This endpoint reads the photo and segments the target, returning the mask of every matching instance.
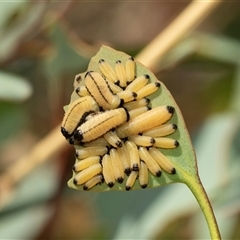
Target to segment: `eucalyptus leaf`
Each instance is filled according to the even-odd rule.
[[[195,154],[182,114],[171,94],[162,82],[160,89],[148,97],[150,100],[150,106],[154,108],[165,105],[174,107],[175,111],[172,118],[168,121],[177,125],[178,129],[170,137],[178,141],[181,145],[173,149],[161,149],[161,151],[173,164],[176,170],[176,174],[169,174],[163,171],[161,177],[157,177],[149,174],[148,188],[157,187],[172,183],[185,183],[190,189],[199,203],[203,211],[209,226],[210,232],[212,239],[220,239],[220,236],[215,218],[206,193],[201,183],[198,173]],[[91,60],[87,71],[93,71],[100,72],[99,65],[99,60],[103,59],[109,63],[114,68],[116,61],[121,60],[124,64],[130,56],[122,52],[117,51],[105,46],[103,46],[97,54]],[[92,191],[125,190],[126,182],[127,177],[126,176],[123,183],[115,183],[113,187],[109,188],[105,183],[93,187]],[[150,81],[153,82],[159,81],[152,72],[143,65],[136,61],[136,76],[140,76],[146,74],[150,75]],[[68,185],[70,187],[78,190],[82,190],[83,186],[77,186],[73,180],[77,173],[73,172],[73,177],[69,180]],[[79,97],[74,91],[71,97],[71,103]],[[132,189],[142,189],[136,180]],[[75,87],[83,85],[83,81],[73,83]],[[87,72],[85,73],[80,74],[82,80]],[[78,150],[78,145],[74,147]],[[63,109],[67,110],[68,106]]]

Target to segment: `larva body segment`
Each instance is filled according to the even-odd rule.
[[[110,188],[114,186],[115,180],[115,176],[113,170],[112,161],[109,154],[105,154],[102,159],[103,173],[104,179],[106,183]]]
[[[139,153],[140,159],[144,161],[146,164],[150,172],[155,176],[156,176],[160,177],[161,175],[161,169],[159,165],[158,165],[156,161],[150,154],[147,149],[148,148],[142,147],[139,148]]]
[[[110,131],[106,133],[105,132],[104,137],[108,143],[112,146],[116,148],[118,148],[122,147],[122,142],[121,140],[114,131]]]
[[[61,127],[61,131],[65,138],[70,138],[72,135],[75,129],[82,123],[83,123],[86,117],[89,113],[94,112],[99,110],[99,108],[97,104],[94,99],[90,96],[86,96],[76,100],[71,104],[70,105],[64,116]]]
[[[145,84],[146,86],[149,80],[149,75],[142,75],[138,77],[131,82],[126,88],[126,90],[130,90],[136,92],[140,90],[141,88],[145,87]]]
[[[110,156],[113,168],[114,175],[117,182],[122,183],[124,179],[124,172],[121,161],[119,157],[119,155],[116,149],[112,148],[110,151]]]
[[[99,175],[97,175],[92,178],[86,182],[85,183],[83,186],[84,191],[85,190],[88,190],[99,184],[101,184],[103,181],[103,177],[100,173]]]
[[[158,126],[164,123],[170,119],[171,118],[174,111],[174,108],[170,106],[159,106],[144,113],[138,116],[126,123],[116,129],[117,134],[120,138],[124,138],[132,135],[136,135],[143,132],[147,130]]]
[[[170,149],[178,147],[179,145],[178,141],[177,141],[174,139],[163,137],[165,138],[161,137],[158,137],[160,138],[154,138],[155,142],[153,145],[154,147],[163,148]]]
[[[79,185],[80,185],[86,182],[98,174],[102,172],[102,167],[100,163],[96,163],[98,164],[94,164],[87,168],[83,170],[77,174],[76,175],[74,179],[74,184]]]
[[[123,108],[119,108],[117,109],[111,110],[100,113],[94,116],[84,123],[78,127],[73,136],[72,142],[76,141],[81,142],[87,142],[91,141],[100,137],[106,133],[110,130],[124,123],[128,120],[128,112]]]
[[[104,59],[100,59],[99,61],[99,65],[98,65],[101,72],[108,80],[116,84],[119,84],[119,80],[117,75],[116,73],[110,65],[111,64],[107,63]]]
[[[124,106],[128,111],[133,110],[137,108],[143,107],[148,105],[150,101],[150,100],[146,98],[142,98],[144,99],[128,102],[129,103],[124,103]]]
[[[173,165],[169,159],[164,155],[156,148],[155,147],[151,147],[150,149],[149,147],[149,152],[150,154],[156,161],[162,169],[168,173],[173,174],[177,173],[176,172],[176,171]]]
[[[147,130],[143,132],[143,135],[145,135],[153,137],[161,137],[169,135],[176,131],[177,127],[177,125],[171,123],[168,123],[161,125],[151,129]],[[129,113],[130,115],[130,112]]]
[[[132,188],[135,182],[138,175],[138,172],[134,171],[132,171],[127,179],[126,184],[125,190],[126,189],[128,191]]]
[[[128,140],[133,142],[138,146],[143,146],[148,147],[152,146],[155,142],[154,138],[147,136],[135,135],[131,135],[133,136],[128,137]]]
[[[118,154],[122,164],[124,171],[127,174],[125,175],[129,175],[131,171],[131,165],[130,156],[127,148],[125,144],[126,143],[122,143],[122,144],[121,148],[117,148]]]
[[[143,106],[145,107],[140,107],[129,111],[130,120],[131,119],[132,119],[140,115],[141,114],[146,112],[151,109],[149,106]]]
[[[90,146],[92,147],[87,147],[76,149],[76,156],[79,160],[94,156],[101,156],[105,154],[106,152],[107,154],[108,148],[105,146]]]
[[[96,164],[100,162],[100,156],[93,156],[86,158],[75,163],[74,168],[73,166],[73,170],[78,172],[83,170],[94,164]]]
[[[119,84],[120,86],[125,88],[127,84],[126,73],[124,64],[119,60],[117,62],[116,60],[115,70],[117,75],[120,82]]]
[[[125,66],[126,75],[127,83],[128,83],[132,82],[135,78],[135,62],[133,58],[131,57],[126,61]]]
[[[138,149],[135,143],[134,143],[130,141],[126,141],[125,144],[128,150],[130,156],[130,160],[131,170],[134,171],[138,171],[140,166],[140,161]]]
[[[136,99],[138,100],[143,98],[149,95],[150,95],[159,89],[160,85],[160,83],[158,82],[152,82],[154,83],[150,83],[143,87],[138,91],[135,93],[137,93],[137,97]]]
[[[144,161],[140,161],[139,177],[139,183],[142,188],[146,188],[148,184],[148,168],[145,162]]]
[[[125,91],[118,92],[117,95],[120,99],[123,99],[124,103],[132,101],[136,99],[137,95],[135,92],[128,90],[123,90]]]
[[[112,92],[106,80],[102,77],[100,73],[96,72],[88,72],[85,77],[85,85],[89,93],[95,100],[99,105],[101,107],[106,110],[114,109],[119,107],[121,103],[121,99],[116,95]]]

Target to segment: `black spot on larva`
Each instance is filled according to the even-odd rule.
[[[113,184],[115,183],[111,182],[106,185],[109,185],[107,186],[111,188],[115,185]]]
[[[153,144],[157,141],[153,138],[151,138],[150,143]]]
[[[63,127],[61,127],[61,132],[63,136],[67,139],[71,137],[71,133],[70,135],[67,130]]]
[[[105,62],[105,60],[104,59],[100,59],[99,62],[100,63]]]
[[[80,142],[82,141],[83,137],[83,135],[81,131],[79,130],[78,130],[74,133],[73,137],[74,139]]]
[[[73,171],[77,171],[76,170],[75,164],[72,168]]]
[[[81,80],[81,75],[79,75],[74,79],[78,82],[82,81]]]
[[[129,186],[127,186],[125,187],[126,191],[128,191],[132,188]]]
[[[173,129],[177,130],[178,128],[179,127],[175,124],[172,124]]]
[[[74,178],[73,182],[76,186],[78,181],[75,179]]]
[[[117,141],[116,144],[116,146],[120,148],[121,146],[122,148],[122,142],[121,141]]]
[[[171,172],[171,174],[176,174],[176,169],[174,167]]]
[[[124,172],[128,177],[130,175],[131,171],[131,169],[130,168],[126,168],[124,171]]]
[[[75,90],[76,93],[79,93],[80,89],[80,87],[77,87]]]
[[[120,80],[117,80],[115,83],[116,85],[121,87],[120,84]]]
[[[166,107],[169,113],[172,114],[173,114],[175,109],[173,108],[175,107],[169,106]]]
[[[150,99],[146,98],[145,99],[146,103],[149,104],[150,103]]]
[[[156,174],[157,177],[160,177],[161,175],[161,171],[158,171]]]
[[[155,86],[158,87],[160,87],[161,84],[159,82],[155,82]]]
[[[88,188],[85,184],[83,187],[83,190],[88,190]]]
[[[147,110],[151,110],[152,108],[149,106],[147,106]]]
[[[75,143],[74,137],[73,136],[69,138],[69,140],[68,141],[70,145],[71,143],[71,145]]]
[[[134,59],[135,58],[131,57],[128,59],[134,61]]]
[[[118,177],[117,180],[117,182],[122,183],[124,179],[122,177]]]
[[[143,184],[142,186],[141,184],[141,188],[146,188],[147,186],[147,184]]]
[[[148,74],[144,74],[144,76],[146,79],[150,79],[150,76]]]
[[[138,96],[136,92],[132,92],[132,96],[135,98],[137,98],[137,96]]]
[[[122,63],[120,60],[118,60],[117,59],[116,64]]]
[[[133,164],[132,169],[134,171],[139,171],[139,167],[138,164]]]
[[[174,145],[177,147],[180,145],[178,141],[176,140],[175,139]]]

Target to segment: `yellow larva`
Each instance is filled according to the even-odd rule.
[[[84,143],[84,145],[82,146],[87,147],[102,146],[110,146],[106,140],[105,138],[101,137],[98,138],[92,141]]]
[[[154,147],[163,148],[170,149],[175,148],[179,146],[179,142],[176,140],[169,138],[164,137],[161,137],[157,138],[153,138],[155,139],[155,143],[153,145]]]
[[[169,135],[176,131],[177,127],[177,125],[175,124],[169,123],[167,123],[156,127],[143,132],[143,135],[145,135],[153,137],[161,137]],[[131,117],[131,113],[129,112],[130,117]]]
[[[116,94],[124,90],[119,86],[115,84],[107,79],[106,80],[110,88],[114,94]]]
[[[135,78],[135,62],[133,58],[131,57],[126,61],[125,66],[126,75],[127,83],[128,83],[132,82]]]
[[[124,103],[132,101],[136,99],[137,98],[137,94],[135,92],[128,90],[123,90],[125,91],[118,92],[117,95],[120,99],[123,99]]]
[[[101,75],[100,73],[96,72],[88,72],[85,77],[85,85],[87,89],[90,94],[95,100],[99,105],[101,107],[106,110],[118,108],[122,102],[122,101],[117,95],[113,94],[113,93],[110,88],[106,81]]]
[[[125,190],[126,189],[128,191],[132,188],[135,182],[138,175],[138,172],[134,171],[132,171],[127,179],[126,184]]]
[[[92,147],[87,147],[76,149],[76,156],[79,160],[94,156],[101,156],[108,152],[108,147],[104,146],[90,146]]]
[[[126,141],[125,144],[129,153],[130,157],[130,162],[131,170],[136,171],[138,171],[140,166],[140,161],[138,149],[135,143],[134,143],[130,141]]]
[[[114,131],[110,131],[106,133],[103,136],[108,143],[112,146],[116,148],[118,148],[122,147],[122,142],[120,138],[118,137]]]
[[[101,72],[108,80],[116,84],[119,84],[119,80],[116,73],[110,65],[111,64],[107,63],[104,59],[100,59],[99,61],[99,65],[98,65]]]
[[[129,115],[130,119],[135,118],[135,117],[140,115],[141,114],[146,112],[151,109],[149,106],[143,106],[145,107],[140,107],[129,111]]]
[[[94,116],[87,121],[80,125],[75,132],[69,142],[74,143],[75,141],[80,142],[88,142],[98,138],[99,137],[103,135],[110,130],[124,123],[128,120],[128,115],[127,111],[123,108],[119,108],[117,109],[111,110],[104,112],[98,114]]]
[[[144,161],[140,161],[139,177],[139,183],[142,188],[146,188],[148,184],[148,169],[146,163]]]
[[[61,131],[63,135],[67,138],[71,137],[74,131],[78,126],[80,124],[84,121],[86,116],[90,113],[99,110],[99,108],[97,104],[91,96],[86,96],[76,100],[72,103],[70,105],[64,116],[61,127]]]
[[[164,123],[169,120],[172,116],[174,109],[172,106],[159,106],[144,113],[138,116],[126,123],[116,129],[117,134],[120,138],[124,138],[132,135],[136,135],[143,132],[147,130],[158,126]]]
[[[110,188],[114,186],[115,180],[115,176],[113,170],[112,162],[109,154],[105,154],[102,159],[103,172],[102,172],[103,174],[105,183],[110,187]]]
[[[153,148],[149,148],[149,152],[150,154],[156,161],[161,167],[162,169],[168,173],[173,174],[177,173],[176,172],[176,171],[173,165],[169,159],[164,155],[156,148],[152,147]]]
[[[142,75],[138,77],[131,82],[126,88],[126,90],[130,90],[136,92],[140,90],[142,88],[148,83],[149,79],[149,75],[145,74],[146,75]]]
[[[98,184],[101,184],[103,181],[103,176],[101,175],[97,175],[95,176],[86,182],[85,183],[83,186],[84,191],[85,190],[88,190],[92,188]]]
[[[128,139],[128,140],[133,142],[138,146],[143,146],[147,147],[151,146],[155,143],[155,139],[151,137],[147,136],[135,135],[131,135],[133,136],[129,136]]]
[[[86,182],[98,174],[102,172],[102,167],[100,163],[96,163],[98,164],[94,164],[87,168],[83,170],[77,174],[76,175],[73,182],[75,183],[73,184],[80,185]]]
[[[161,169],[159,165],[157,164],[156,160],[152,157],[148,151],[148,149],[144,147],[139,147],[139,155],[141,160],[143,160],[146,164],[150,172],[155,176],[156,176],[160,177],[161,175]]]
[[[131,165],[130,156],[127,148],[125,144],[126,143],[122,143],[122,144],[121,148],[117,148],[117,149],[119,156],[120,159],[125,173],[127,174],[125,175],[129,175],[131,171]]]
[[[82,160],[76,162],[73,167],[73,170],[78,172],[89,167],[90,166],[94,164],[96,164],[100,162],[100,156],[92,156],[87,158],[86,158]]]
[[[158,82],[153,82],[155,83],[150,83],[145,86],[138,91],[135,93],[137,93],[137,97],[136,99],[138,100],[143,98],[153,93],[159,89],[160,85],[160,83]]]
[[[75,90],[75,91],[79,97],[82,97],[90,95],[89,94],[89,92],[88,92],[86,87],[84,86],[79,86],[81,87],[77,87]]]
[[[122,166],[121,159],[120,161],[119,155],[116,149],[112,148],[110,151],[110,156],[113,168],[114,175],[117,182],[122,183],[124,179],[124,170]]]
[[[116,60],[115,70],[117,75],[120,82],[119,85],[122,87],[126,87],[127,84],[126,73],[124,64],[119,60],[117,62]]]
[[[146,98],[143,98],[143,99],[135,101],[127,102],[129,103],[124,103],[124,106],[127,110],[131,111],[129,110],[134,110],[134,109],[146,106],[149,104],[150,100]]]

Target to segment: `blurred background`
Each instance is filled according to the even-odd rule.
[[[58,139],[41,148],[41,142],[61,122],[64,113],[63,106],[69,103],[75,75],[86,70],[90,59],[104,44],[134,56],[138,53],[179,14],[191,1],[168,2],[162,1],[151,2],[119,1],[90,2],[82,1],[0,1],[0,8],[0,235],[0,239],[169,239],[209,239],[208,229],[198,205],[188,188],[181,183],[159,188],[140,191],[95,193],[68,189],[66,184],[72,173],[71,169],[74,162],[74,149],[66,143],[57,145]],[[224,239],[240,239],[240,187],[240,42],[240,2],[223,2],[190,33],[186,36],[159,61],[155,74],[168,87],[182,111],[196,151],[200,176],[211,200]],[[28,159],[29,164],[17,165],[35,146],[39,146],[38,154],[43,154],[51,150],[54,154],[40,162]],[[15,166],[21,166],[18,171],[12,171]]]

